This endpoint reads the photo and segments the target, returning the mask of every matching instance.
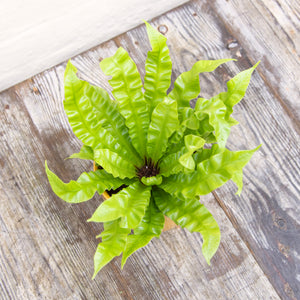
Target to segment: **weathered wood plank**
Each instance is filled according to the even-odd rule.
[[[0,99],[2,116],[0,120],[1,135],[0,158],[1,224],[0,289],[4,299],[66,298],[75,299],[142,299],[278,299],[276,293],[231,224],[235,226],[273,284],[283,298],[297,298],[297,265],[299,254],[297,235],[299,220],[296,201],[299,194],[295,165],[298,161],[297,134],[293,129],[293,123],[277,98],[273,98],[274,89],[268,89],[259,75],[255,74],[245,101],[238,106],[235,117],[243,124],[234,130],[229,146],[233,149],[253,147],[260,142],[264,143],[263,148],[246,170],[244,195],[239,199],[235,197],[233,185],[221,188],[215,196],[228,216],[227,218],[211,195],[203,198],[221,226],[222,244],[209,269],[200,254],[200,236],[180,230],[174,230],[164,234],[160,240],[155,240],[146,248],[136,253],[121,272],[116,265],[120,263],[119,258],[105,268],[94,282],[89,281],[92,271],[92,257],[96,247],[95,236],[101,228],[85,222],[99,203],[98,198],[86,203],[71,206],[56,198],[51,191],[45,178],[43,161],[47,158],[51,167],[66,180],[77,177],[81,171],[91,168],[89,164],[76,161],[62,161],[66,157],[79,149],[79,144],[73,136],[62,108],[62,80],[64,64],[29,80],[1,94]],[[240,59],[236,65],[232,63],[211,75],[201,76],[203,96],[212,95],[223,88],[227,79],[240,70],[250,66],[253,57],[243,49],[227,50],[228,40],[233,37],[241,44],[240,40],[224,29],[224,24],[217,18],[214,10],[209,4],[193,2],[154,21],[161,30],[166,29],[174,65],[174,77],[189,68],[196,59],[219,58],[234,56]],[[73,59],[83,77],[93,83],[107,87],[107,80],[98,67],[98,59],[112,54],[118,45],[123,45],[138,63],[138,67],[142,71],[148,45],[143,26]],[[263,67],[257,70],[263,75]]]
[[[67,299],[242,299],[278,299],[277,295],[250,252],[212,195],[202,198],[221,226],[223,238],[219,251],[212,261],[212,267],[208,267],[200,253],[201,243],[200,235],[176,229],[163,234],[160,240],[153,240],[148,246],[132,256],[122,272],[119,268],[120,258],[116,260],[103,269],[94,282],[90,280],[92,273],[92,259],[96,246],[95,236],[102,229],[97,225],[85,222],[99,204],[99,197],[79,205],[71,205],[63,202],[52,193],[44,172],[44,159],[65,181],[78,177],[82,171],[92,168],[92,163],[63,159],[79,149],[80,145],[71,132],[62,106],[63,92],[62,81],[65,63],[0,94],[0,110],[3,116],[0,120],[0,148],[1,176],[0,182],[1,200],[0,204],[1,228],[0,285],[3,299],[57,299],[63,297]],[[155,24],[167,24],[169,43],[176,74],[189,68],[196,59],[203,58],[218,58],[226,56],[222,44],[207,43],[205,52],[193,38],[195,34],[193,26],[187,27],[190,31],[188,36],[184,36],[185,30],[179,23],[186,24],[181,18],[192,21],[213,36],[211,21],[216,22],[210,13],[205,13],[199,20],[192,16],[192,5],[172,12],[156,20]],[[117,44],[122,44],[127,48],[141,69],[149,46],[145,41],[145,28],[142,27],[77,57],[73,61],[79,69],[81,76],[95,84],[107,86],[107,79],[98,69],[99,58],[114,54]],[[205,76],[205,82],[210,83],[213,78],[221,79],[219,83],[207,88],[207,93],[221,86],[223,75],[227,78],[226,69],[222,69],[213,77]]]
[[[238,42],[236,47],[231,47],[234,45],[229,42],[227,46],[231,48],[232,52],[237,52],[241,46],[252,62],[261,60],[260,72],[261,76],[265,79],[265,83],[273,94],[279,101],[291,118],[295,120],[294,124],[299,126],[300,116],[299,88],[300,84],[300,2],[291,0],[262,0],[230,1],[216,0],[211,2],[215,12],[222,21],[228,32]]]

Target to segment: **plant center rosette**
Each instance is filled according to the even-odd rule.
[[[148,244],[153,237],[159,237],[163,229],[166,216],[182,227],[192,232],[200,232],[203,238],[202,253],[208,264],[217,250],[220,240],[219,226],[211,214],[199,200],[201,195],[205,195],[224,184],[230,179],[236,183],[239,195],[243,185],[243,169],[257,149],[240,151],[231,151],[226,148],[226,142],[230,133],[231,127],[239,123],[232,117],[233,108],[244,96],[252,74],[256,66],[242,72],[227,82],[227,92],[223,92],[209,99],[198,98],[194,109],[190,105],[190,100],[197,98],[200,92],[199,73],[212,72],[220,65],[233,59],[209,60],[202,60],[195,63],[190,71],[182,73],[174,83],[174,88],[167,94],[171,81],[172,65],[165,37],[146,23],[147,30],[152,49],[148,53],[145,66],[146,72],[143,85],[139,73],[135,64],[123,48],[119,48],[113,56],[105,59],[99,64],[105,74],[111,76],[110,82],[114,101],[105,90],[81,80],[76,76],[77,70],[69,61],[66,68],[64,80],[65,94],[64,108],[74,133],[83,143],[80,153],[74,153],[71,158],[94,160],[102,169],[82,173],[77,181],[63,182],[46,166],[46,172],[53,191],[66,202],[77,203],[90,200],[97,191],[100,195],[107,190],[123,188],[101,204],[88,221],[103,222],[104,229],[99,236],[103,239],[99,244],[94,257],[94,276],[115,257],[122,253],[122,268],[130,255],[140,248]]]

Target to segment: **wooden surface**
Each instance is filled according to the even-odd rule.
[[[0,6],[0,92],[26,79],[60,63],[97,45],[131,29],[143,23],[143,19],[150,19],[184,3],[189,0],[170,0],[166,1],[156,0],[84,0],[54,0],[50,1],[30,0],[25,1],[21,0],[1,1]]]
[[[103,227],[86,222],[100,202],[99,196],[85,203],[72,205],[63,202],[52,193],[44,171],[44,162],[46,158],[50,168],[66,181],[77,178],[81,172],[92,168],[92,163],[64,159],[80,149],[80,144],[73,135],[63,110],[63,75],[65,63],[36,76],[0,94],[0,222],[1,226],[0,275],[0,299],[229,299],[300,299],[299,166],[299,92],[296,81],[299,77],[299,45],[297,39],[299,35],[299,5],[290,1],[202,1],[191,2],[156,19],[151,23],[166,33],[173,63],[173,79],[199,59],[237,58],[238,62],[230,62],[213,73],[201,75],[202,96],[211,96],[225,89],[226,81],[240,71],[252,66],[258,60],[262,61],[254,74],[245,98],[235,109],[234,116],[241,124],[233,128],[228,145],[231,150],[251,148],[263,144],[244,171],[244,188],[241,198],[235,195],[236,187],[230,182],[202,199],[220,224],[222,239],[220,247],[209,268],[201,254],[201,236],[181,229],[172,229],[133,255],[121,272],[119,257],[105,267],[94,281],[90,280],[93,270],[93,256],[97,243],[95,237]],[[108,89],[107,79],[97,66],[100,59],[113,54],[119,45],[127,49],[143,75],[145,59],[149,46],[143,25],[74,58],[73,63],[78,67],[81,78]]]

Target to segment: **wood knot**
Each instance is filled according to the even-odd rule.
[[[35,86],[33,88],[32,86],[32,91],[36,94],[40,94],[40,93],[39,89]]]
[[[158,26],[158,30],[161,34],[165,35],[168,31],[168,27],[165,25],[160,25]]]
[[[286,282],[284,285],[284,289],[287,295],[294,300],[294,299],[296,300],[296,298],[294,292],[288,283]]]
[[[238,41],[234,39],[230,39],[227,41],[226,48],[229,50],[233,49],[239,46],[238,42],[236,42]]]
[[[273,224],[278,228],[285,231],[287,230],[287,224],[286,220],[279,216],[277,213],[273,212],[272,215]]]
[[[290,253],[290,249],[289,246],[282,244],[279,242],[277,242],[279,251],[287,258],[288,258]]]

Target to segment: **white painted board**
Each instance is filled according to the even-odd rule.
[[[188,1],[184,0],[87,0],[53,0],[49,1],[37,0],[0,0],[0,91],[8,88],[72,57],[141,24],[143,19],[149,20],[167,11]]]

